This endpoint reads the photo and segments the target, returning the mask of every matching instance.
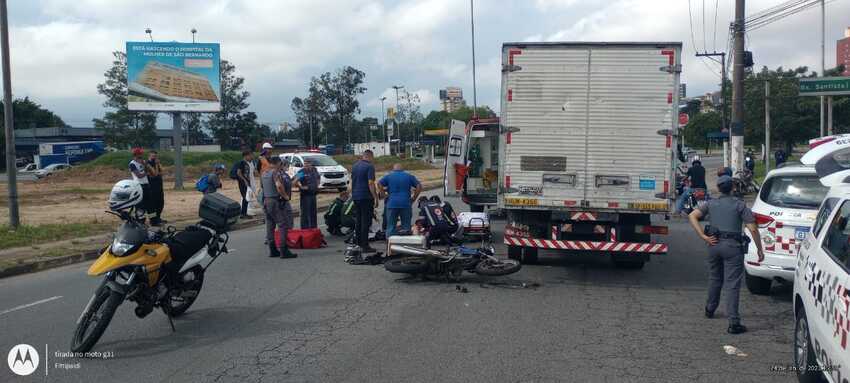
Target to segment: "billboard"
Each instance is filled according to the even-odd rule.
[[[132,111],[218,112],[221,108],[220,53],[219,44],[215,43],[140,42],[126,42],[128,91],[128,109]]]

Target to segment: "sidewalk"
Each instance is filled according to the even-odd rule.
[[[8,277],[86,261],[97,258],[105,247],[112,241],[113,232],[93,236],[15,248],[0,250],[0,278]],[[261,216],[247,220],[241,220],[233,227],[231,231],[239,230],[258,226],[265,223]],[[432,190],[442,187],[443,183],[442,179],[423,180],[423,186],[425,190]],[[329,198],[320,198],[318,202],[318,211],[323,213],[334,199],[335,194],[328,194]],[[197,223],[197,219],[168,223],[178,228]],[[294,217],[300,217],[297,201],[293,207]]]

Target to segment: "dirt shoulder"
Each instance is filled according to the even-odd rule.
[[[120,172],[109,172],[105,174],[94,174],[84,179],[71,177],[20,183],[19,187],[21,220],[23,224],[34,226],[61,223],[82,223],[92,225],[92,235],[84,237],[59,238],[55,241],[0,250],[0,277],[10,276],[92,259],[103,246],[110,240],[112,231],[118,222],[116,218],[104,212],[109,191],[113,184],[125,176]],[[197,222],[198,206],[203,194],[193,190],[175,191],[166,189],[166,200],[163,218],[169,220],[169,225],[180,227]],[[421,180],[426,188],[435,188],[442,185],[442,169],[427,169],[410,171]],[[239,201],[240,197],[235,181],[226,178],[222,194]],[[323,192],[317,197],[320,210],[330,204],[337,196],[337,192]],[[240,222],[239,228],[262,224],[261,216]],[[299,204],[298,192],[293,194],[293,208],[297,213]],[[8,208],[4,206],[0,211],[0,215],[8,215]],[[166,176],[165,185],[173,185],[173,179]],[[0,193],[6,194],[6,184],[0,184]],[[185,186],[192,187],[193,179]],[[377,177],[382,176],[386,172],[378,172]]]

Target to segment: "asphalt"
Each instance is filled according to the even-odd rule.
[[[780,285],[768,296],[754,296],[742,290],[742,317],[751,332],[736,336],[725,334],[726,320],[721,308],[716,319],[703,318],[706,249],[681,219],[669,220],[671,234],[661,239],[670,244],[670,254],[654,258],[643,270],[615,269],[605,257],[541,253],[541,262],[508,277],[482,278],[468,273],[462,283],[411,280],[377,266],[354,266],[343,263],[343,242],[331,237],[327,249],[299,251],[299,259],[271,259],[264,256],[261,228],[233,232],[230,252],[209,269],[200,298],[184,317],[174,321],[177,329],[173,334],[164,315],[157,311],[141,321],[134,316],[131,304],[122,305],[94,351],[102,353],[92,358],[63,358],[54,353],[68,350],[76,319],[100,280],[85,275],[88,262],[0,280],[0,356],[19,343],[31,344],[42,354],[38,372],[26,377],[15,377],[7,367],[0,367],[0,382],[342,382],[683,382],[791,382],[794,377],[773,372],[773,367],[791,364],[792,326],[791,288]],[[726,355],[725,345],[734,346],[747,356]],[[495,221],[496,238],[500,238],[504,222]],[[79,368],[61,369],[56,363],[79,364]]]

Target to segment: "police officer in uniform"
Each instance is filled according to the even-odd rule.
[[[742,225],[746,225],[757,248],[759,262],[763,261],[764,257],[760,236],[752,212],[741,199],[732,196],[733,182],[731,177],[724,175],[717,178],[717,186],[722,195],[717,199],[710,200],[702,204],[689,215],[690,224],[697,233],[709,246],[708,264],[709,268],[709,288],[705,311],[706,318],[712,318],[719,304],[721,289],[725,283],[727,289],[726,300],[726,312],[729,321],[728,334],[738,334],[746,332],[747,328],[741,324],[738,307],[740,287],[744,271],[744,256],[750,240],[742,232]],[[707,215],[709,223],[704,230],[700,227],[699,220]]]
[[[304,167],[298,171],[295,177],[295,185],[300,189],[300,225],[301,229],[314,228],[318,228],[317,217],[317,195],[319,190],[320,176],[312,159],[306,158],[304,161]]]
[[[261,177],[266,225],[266,239],[268,243],[270,257],[293,258],[298,256],[289,250],[285,240],[288,229],[292,227],[293,222],[291,207],[289,203],[291,196],[291,180],[286,172],[289,166],[288,162],[282,162],[279,157],[271,157],[270,165]],[[275,229],[280,229],[281,246],[277,247],[274,239]]]

